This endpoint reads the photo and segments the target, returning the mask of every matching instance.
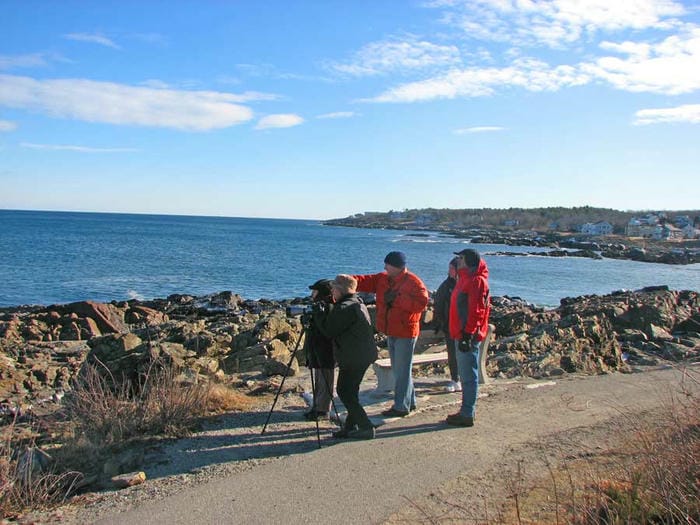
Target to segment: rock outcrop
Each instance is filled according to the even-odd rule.
[[[1,309],[0,317],[0,401],[5,400],[5,410],[19,410],[38,400],[54,399],[70,388],[73,380],[85,364],[95,364],[116,379],[127,378],[135,384],[155,361],[174,364],[183,371],[183,380],[196,380],[201,377],[223,382],[234,373],[262,377],[297,373],[302,352],[291,358],[302,332],[300,317],[285,315],[286,308],[305,301],[247,301],[229,291],[203,297],[175,295],[162,299],[108,303],[85,302],[39,307]],[[700,300],[696,291],[670,291],[664,286],[631,292],[622,291],[603,296],[587,296],[563,299],[558,308],[548,310],[531,305],[518,298],[494,297],[491,322],[496,326],[496,337],[490,347],[486,370],[489,376],[512,377],[518,376],[547,377],[568,373],[603,373],[629,370],[631,366],[698,358],[700,351]],[[427,323],[431,317],[428,311],[423,320]]]
[[[562,299],[560,307],[548,311],[510,298],[494,298],[491,322],[496,326],[496,341],[490,346],[490,356],[487,361],[487,374],[494,376],[513,377],[521,375],[547,377],[569,372],[600,373],[614,371],[628,371],[630,366],[655,364],[662,360],[694,360],[700,358],[700,295],[692,291],[672,291],[663,286],[643,289],[635,292],[621,291],[603,296],[586,296]]]

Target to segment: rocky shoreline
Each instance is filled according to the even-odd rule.
[[[249,301],[229,291],[201,297],[174,294],[164,299],[102,303],[87,301],[62,305],[1,308],[0,315],[0,405],[3,415],[51,412],[86,363],[102,362],[114,377],[137,378],[155,358],[178,366],[184,380],[202,379],[225,383],[235,382],[249,392],[262,388],[275,376],[296,374],[303,363],[290,359],[302,331],[300,317],[288,311],[305,304],[306,299],[279,301]],[[630,367],[661,362],[700,359],[700,295],[694,291],[674,291],[663,285],[635,291],[620,291],[602,296],[594,295],[563,299],[556,309],[537,307],[517,298],[493,297],[491,321],[497,329],[487,357],[486,374],[493,377],[549,377],[569,373],[602,373],[628,371]],[[434,337],[431,327],[431,309],[424,315],[423,332]],[[385,343],[378,337],[380,348]]]
[[[304,362],[300,352],[291,360],[303,329],[299,315],[292,315],[306,304],[306,299],[249,301],[229,291],[198,297],[174,294],[164,299],[102,303],[87,301],[61,305],[0,308],[0,416],[3,426],[11,427],[22,442],[31,443],[24,453],[29,455],[35,443],[40,447],[60,446],[53,429],[62,419],[64,396],[69,399],[74,382],[84,368],[97,363],[114,378],[124,377],[137,382],[155,360],[176,365],[181,383],[210,382],[221,384],[259,400],[270,399],[279,388],[281,375],[296,376]],[[700,362],[700,293],[693,291],[674,291],[663,285],[635,291],[620,291],[602,296],[593,295],[562,299],[558,308],[547,309],[530,304],[518,298],[493,297],[491,321],[496,330],[486,358],[485,375],[494,378],[561,378],[567,375],[625,373],[652,368],[663,363]],[[97,490],[112,486],[128,474],[140,471],[145,448],[136,446],[113,451],[108,461],[98,467],[80,483],[82,487]],[[417,352],[442,350],[441,339],[432,328],[432,309],[425,311]],[[445,376],[442,368],[428,365],[416,372],[417,376]],[[303,393],[299,379],[292,376],[286,384],[290,392]],[[385,341],[377,335],[378,346],[385,347]],[[366,298],[372,311],[372,297]]]
[[[607,258],[629,260],[641,262],[681,265],[700,263],[700,241],[670,242],[634,239],[618,236],[606,236],[607,242],[595,237],[584,235],[574,235],[557,232],[517,231],[503,231],[483,228],[459,229],[434,225],[425,227],[414,225],[402,225],[380,222],[369,224],[355,224],[351,218],[347,219],[336,219],[323,223],[328,225],[376,229],[407,230],[431,232],[460,239],[468,239],[475,244],[500,244],[508,246],[528,246],[552,249],[548,252],[533,252],[524,254],[515,252],[494,252],[495,255],[521,256],[532,255],[561,257],[566,256],[576,256],[597,259]]]

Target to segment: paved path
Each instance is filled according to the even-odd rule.
[[[627,375],[617,374],[589,377],[569,377],[548,381],[495,382],[481,390],[489,395],[479,400],[477,424],[474,428],[451,428],[441,422],[455,408],[435,401],[431,407],[407,418],[388,421],[379,428],[375,441],[336,441],[324,434],[322,448],[268,462],[228,478],[211,481],[158,501],[151,502],[117,515],[105,516],[97,523],[110,524],[146,523],[150,524],[235,523],[248,524],[333,523],[348,524],[381,523],[394,513],[447,481],[469,472],[478,473],[494,467],[505,454],[514,447],[542,439],[556,432],[600,423],[625,413],[657,407],[679,383],[682,374],[678,370],[667,369]],[[259,433],[266,414],[261,414],[259,427],[250,430]]]

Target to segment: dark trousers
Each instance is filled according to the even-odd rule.
[[[336,387],[337,393],[347,410],[347,416],[344,428],[351,429],[356,425],[360,428],[369,428],[373,426],[359,400],[359,388],[363,377],[369,365],[350,368],[344,367],[340,367]]]
[[[457,359],[456,355],[455,340],[450,338],[448,334],[445,337],[446,349],[448,356],[448,367],[450,376],[452,381],[457,382],[461,381],[460,380]]]

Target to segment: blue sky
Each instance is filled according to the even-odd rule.
[[[461,0],[135,1],[0,1],[0,208],[326,219],[360,212],[412,208],[492,208],[589,205],[629,210],[700,208],[700,3],[668,0]]]

